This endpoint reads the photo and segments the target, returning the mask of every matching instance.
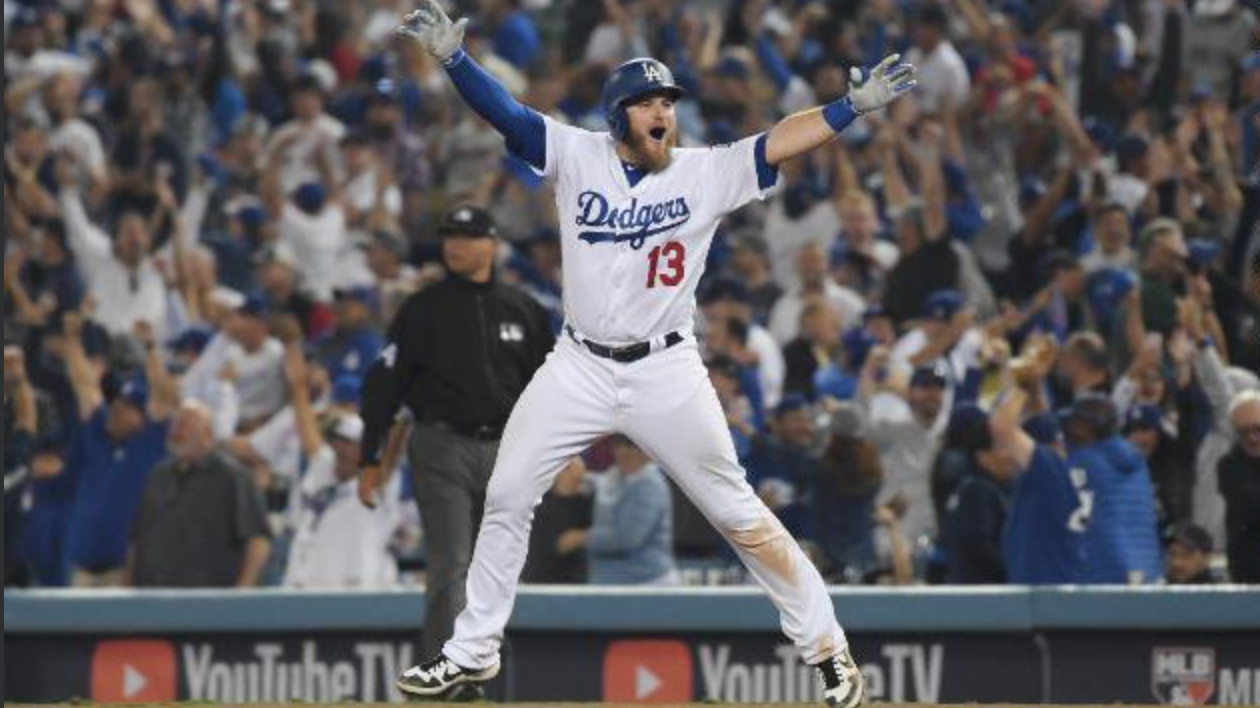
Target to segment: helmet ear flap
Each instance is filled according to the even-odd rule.
[[[613,110],[609,120],[612,135],[616,141],[620,141],[624,140],[628,132],[628,116],[624,104],[619,104]]]

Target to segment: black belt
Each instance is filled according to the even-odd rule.
[[[455,425],[439,419],[426,419],[421,422],[436,429],[448,432],[478,441],[497,441],[501,438],[503,431],[503,425],[483,425],[477,426]]]
[[[570,325],[565,325],[565,330],[574,341],[584,346],[594,355],[621,363],[631,363],[643,359],[651,353],[651,342],[645,341],[619,347],[611,347],[587,340],[578,338],[574,329]],[[671,331],[664,336],[664,348],[669,348],[683,341],[683,336],[676,331]]]

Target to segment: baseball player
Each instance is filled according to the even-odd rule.
[[[437,696],[458,685],[488,681],[499,672],[499,650],[526,555],[534,507],[568,460],[608,433],[623,433],[653,457],[732,545],[781,613],[781,625],[806,662],[817,667],[828,705],[852,707],[865,701],[865,687],[818,571],[748,485],[692,332],[696,290],[719,219],[752,200],[763,198],[776,181],[778,164],[825,144],[859,115],[878,110],[915,86],[913,67],[888,56],[867,74],[854,69],[849,95],[833,103],[787,117],[767,132],[732,143],[703,149],[678,148],[674,104],[683,94],[666,65],[649,58],[631,60],[614,69],[601,95],[610,131],[598,134],[562,124],[517,102],[461,48],[467,19],[452,23],[435,0],[427,0],[397,29],[440,61],[464,100],[505,137],[509,150],[555,184],[562,243],[565,326],[560,341],[524,391],[509,418],[487,492],[485,510],[467,581],[467,604],[441,654],[403,673],[398,688],[412,696]]]

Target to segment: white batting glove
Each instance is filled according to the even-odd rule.
[[[848,95],[853,106],[860,115],[882,109],[903,94],[913,89],[917,84],[915,77],[915,67],[907,63],[899,63],[900,55],[894,54],[884,58],[867,76],[860,68],[854,67],[850,69],[850,91]]]
[[[437,0],[422,0],[421,6],[405,16],[402,24],[395,30],[396,34],[408,37],[418,43],[427,52],[444,63],[461,47],[468,19],[464,17],[453,24]]]

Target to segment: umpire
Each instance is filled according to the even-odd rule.
[[[555,342],[546,311],[525,292],[495,280],[496,230],[489,213],[475,206],[459,206],[452,211],[441,226],[442,254],[449,277],[407,297],[390,326],[387,345],[368,371],[363,386],[361,414],[365,424],[362,448],[362,475],[369,480],[360,489],[370,489],[379,484],[381,449],[401,404],[406,403],[416,421],[409,444],[409,457],[427,550],[427,606],[422,639],[423,656],[436,655],[452,633],[454,620],[465,604],[465,581],[503,428],[516,401]]]

